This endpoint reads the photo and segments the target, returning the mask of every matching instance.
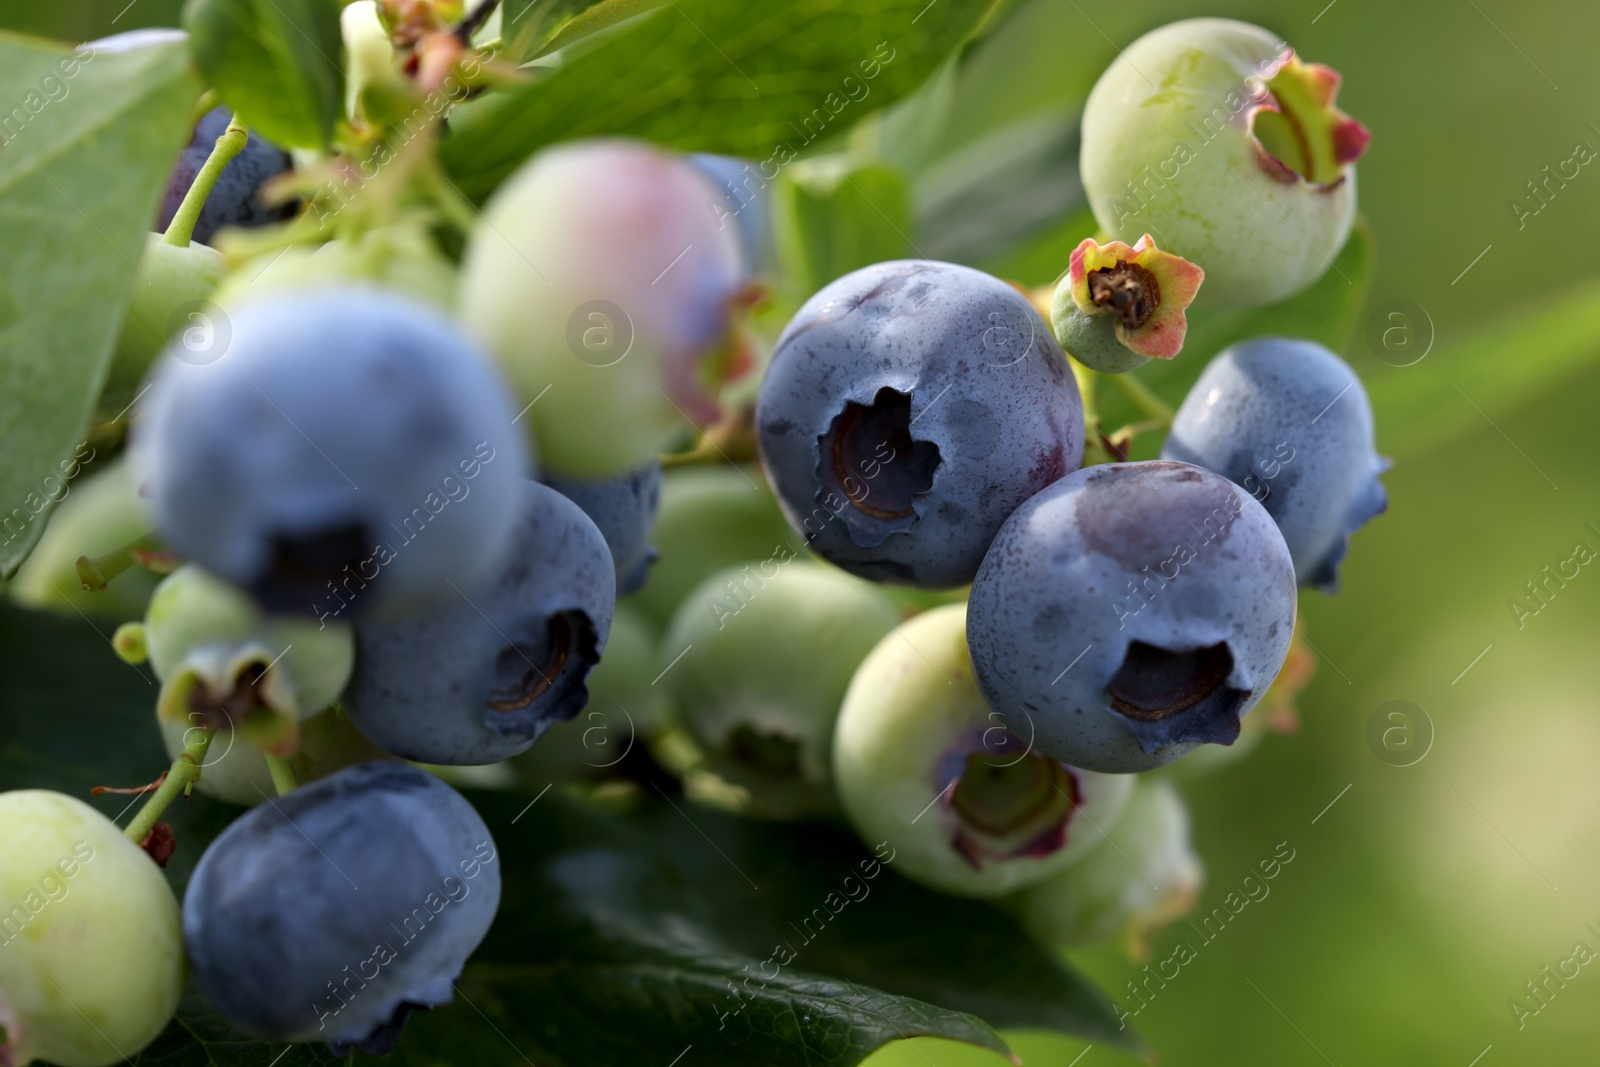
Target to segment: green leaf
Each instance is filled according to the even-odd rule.
[[[1366,384],[1374,407],[1380,450],[1397,459],[1409,458],[1449,442],[1513,412],[1600,359],[1600,281],[1588,280],[1551,298],[1539,300],[1537,308],[1512,315],[1474,333],[1470,339],[1427,354],[1419,363],[1405,367],[1379,366],[1367,371]]]
[[[667,1062],[692,1044],[698,1062],[712,1064],[852,1064],[886,1041],[922,1033],[1005,1050],[989,1025],[1064,1030],[1127,1048],[1138,1047],[1101,994],[1030,942],[1009,916],[988,904],[941,896],[899,877],[892,861],[880,864],[852,835],[831,827],[764,823],[659,799],[622,815],[551,795],[531,806],[521,797],[479,794],[473,797],[508,863],[500,918],[462,982],[462,989],[524,1054],[540,1051],[574,1067]],[[432,1036],[434,1018],[417,1019],[416,1063],[445,1052],[454,1033]]]
[[[865,157],[885,160],[912,177],[918,248],[926,257],[964,263],[1028,285],[1046,284],[1063,271],[1075,241],[1095,230],[1080,231],[1075,218],[1086,202],[1078,176],[1079,116],[1084,95],[1104,67],[1095,47],[1062,48],[1047,42],[1065,40],[1059,32],[1041,36],[1036,26],[1050,4],[1009,4],[950,57],[940,71],[913,94],[868,119],[852,134],[852,146]],[[1031,56],[1048,53],[1048,75],[1023,87],[1010,81],[1017,55]]]
[[[502,6],[501,40],[520,44],[519,57],[531,57],[557,50],[636,15],[665,4],[666,0],[510,0]]]
[[[85,617],[26,611],[0,601],[0,789],[39,788],[58,790],[83,800],[125,826],[135,806],[130,797],[115,795],[89,796],[94,786],[133,787],[151,782],[170,765],[155,719],[156,683],[147,669],[125,663],[112,650],[110,629]],[[238,811],[197,794],[190,802],[173,805],[163,817],[176,831],[177,848],[167,872],[180,892],[206,844]]]
[[[337,0],[190,0],[182,13],[195,61],[225,104],[234,109],[245,123],[268,140],[290,147],[319,148],[327,146],[342,110],[344,85],[340,6]]]
[[[1030,239],[1008,250],[995,259],[982,264],[982,269],[999,277],[1030,287],[1054,284],[1068,269],[1071,254],[1084,237],[1097,233],[1098,225],[1088,204],[1082,202],[1078,207],[1036,234]]]
[[[189,70],[187,51],[180,42],[119,55],[78,55],[46,42],[0,34],[0,99],[10,107],[0,115],[0,392],[0,571],[13,574],[42,530],[47,509],[63,494],[62,474],[77,470],[72,457],[89,458],[80,448],[107,370],[122,313],[130,298],[137,268],[170,168],[190,133],[190,112],[201,88]]]
[[[1120,1030],[1107,998],[1030,941],[1009,915],[985,903],[942,896],[905,880],[841,828],[762,823],[659,798],[616,811],[552,794],[470,794],[497,840],[505,869],[499,919],[460,981],[454,1005],[414,1016],[390,1064],[548,1062],[580,1067],[670,1062],[692,1044],[698,1065],[849,1065],[888,1041],[928,1033],[1006,1052],[994,1027],[1065,1030],[1102,1043],[1138,1049],[1133,1032]],[[53,787],[83,798],[93,784],[135,785],[152,779],[167,764],[153,721],[154,688],[146,672],[117,661],[106,639],[83,620],[30,613],[0,604],[0,788]],[[133,1061],[139,1067],[261,1067],[286,1049],[237,1033],[192,994],[158,1041]],[[180,892],[201,851],[237,810],[198,795],[168,810],[179,848],[167,871]],[[328,1064],[321,1046],[290,1049],[278,1067]],[[89,802],[115,817],[128,798],[104,795]]]
[[[780,176],[773,195],[774,238],[784,281],[794,288],[793,299],[800,302],[841,275],[871,264],[905,257],[912,253],[910,206],[906,182],[897,170],[883,164],[852,165],[847,158],[835,156],[795,163]]]
[[[919,246],[927,257],[978,265],[1033,241],[1083,205],[1085,199],[1077,168],[1080,139],[1075,109],[1045,113],[1000,128],[954,152],[919,175],[916,188]],[[1058,266],[1038,284],[1048,281],[1067,266],[1065,255]]]
[[[291,1046],[261,1041],[237,1031],[207,1004],[191,983],[180,1005],[177,1017],[155,1041],[128,1061],[134,1067],[326,1067],[333,1064],[349,1064],[349,1058],[335,1055],[323,1044],[304,1044]],[[362,1057],[375,1065],[386,1061]]]
[[[481,201],[535,150],[553,141],[593,135],[632,135],[683,149],[747,156],[762,161],[771,175],[808,147],[842,132],[868,113],[912,91],[997,7],[1001,0],[885,0],[869,7],[843,0],[775,0],[755,6],[742,0],[678,0],[618,28],[614,35],[526,85],[461,106],[452,115],[453,136],[441,148],[447,168],[466,195]]]

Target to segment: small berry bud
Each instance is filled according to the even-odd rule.
[[[1059,282],[1051,306],[1051,324],[1062,347],[1083,365],[1105,373],[1121,373],[1141,366],[1152,358],[1173,359],[1181,349],[1187,328],[1185,310],[1194,298],[1204,278],[1204,271],[1181,257],[1160,250],[1148,233],[1131,247],[1117,240],[1102,245],[1089,237],[1072,253],[1068,275]]]

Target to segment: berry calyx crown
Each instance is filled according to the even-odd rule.
[[[1116,339],[1133,352],[1146,357],[1171,359],[1181,350],[1187,327],[1185,311],[1196,295],[1205,275],[1202,268],[1172,253],[1160,250],[1148,232],[1133,247],[1117,240],[1102,244],[1088,237],[1070,255],[1069,277],[1074,304],[1086,315],[1114,315]]]
[[[1334,103],[1341,80],[1339,73],[1324,65],[1303,63],[1291,53],[1281,67],[1265,81],[1263,99],[1251,114],[1250,127],[1260,149],[1263,169],[1282,182],[1293,182],[1302,179],[1323,187],[1337,186],[1344,178],[1347,166],[1363,155],[1372,137],[1366,127],[1337,108]]]

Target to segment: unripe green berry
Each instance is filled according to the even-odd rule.
[[[177,1009],[184,981],[185,963],[178,904],[158,865],[101,813],[70,796],[42,790],[0,792],[0,1063],[20,1067],[40,1059],[66,1067],[108,1067],[134,1056],[160,1033]]]
[[[797,560],[792,552],[767,561],[725,569],[709,577],[686,597],[661,643],[662,685],[667,688],[678,718],[705,754],[706,769],[749,792],[748,811],[784,819],[834,810],[831,767],[834,724],[856,666],[893,627],[898,614],[892,602],[873,587],[822,564]]]
[[[1133,246],[1114,240],[1103,245],[1093,239],[1084,239],[1072,253],[1068,271],[1053,291],[1050,314],[1053,332],[1065,351],[1080,363],[1101,373],[1123,373],[1137,368],[1154,358],[1171,359],[1180,352],[1187,331],[1186,311],[1204,281],[1204,272],[1193,264],[1159,248],[1147,233]]]
[[[1199,306],[1218,308],[1256,307],[1283,299],[1321,278],[1348,239],[1356,213],[1355,160],[1367,147],[1368,131],[1333,106],[1339,75],[1325,67],[1302,63],[1284,43],[1267,31],[1242,22],[1212,18],[1183,20],[1154,30],[1128,46],[1095,84],[1083,111],[1080,172],[1096,220],[1111,237],[1128,242],[1146,233],[1207,272]]]
[[[295,246],[246,261],[231,273],[214,294],[215,303],[229,309],[270,294],[322,288],[339,283],[372,283],[418,298],[447,311],[454,308],[456,277],[454,268],[437,250],[425,232],[399,225],[370,231],[355,241],[336,240],[317,246]]]
[[[1135,959],[1147,954],[1150,935],[1191,909],[1203,883],[1203,867],[1190,842],[1188,812],[1175,786],[1163,777],[1142,777],[1107,835],[1107,843],[1055,875],[1023,890],[1008,902],[1038,941],[1053,947],[1073,947],[1118,938]]]
[[[842,806],[863,840],[888,843],[895,849],[897,870],[935,889],[962,896],[996,897],[1049,877],[1098,844],[1126,800],[1133,781],[1130,776],[1101,774],[1069,767],[1031,750],[1028,722],[1009,722],[990,710],[976,685],[967,651],[965,605],[948,605],[915,617],[884,637],[858,669],[845,696],[835,733],[834,774]]]
[[[207,314],[201,303],[211,297],[225,274],[225,258],[215,249],[195,241],[183,246],[167,243],[162,234],[152,233],[147,237],[131,299],[121,327],[100,405],[101,418],[115,417],[135,399],[151,363],[172,337],[194,326],[194,316]]]
[[[246,595],[193,564],[185,564],[162,581],[152,597],[143,628],[143,649],[163,686],[156,705],[161,721],[190,726],[242,728],[245,737],[278,754],[293,752],[299,721],[312,717],[336,700],[351,676],[355,645],[349,627],[293,617],[267,617]],[[133,644],[133,634],[120,631],[115,642]]]
[[[541,150],[495,192],[466,251],[461,274],[461,318],[480,334],[527,404],[538,404],[523,421],[547,470],[567,478],[599,479],[630,471],[718,416],[721,385],[749,368],[730,332],[735,299],[745,284],[736,229],[720,226],[712,210],[724,194],[686,160],[639,141],[603,139],[568,142]]]
[[[641,746],[664,727],[665,684],[653,685],[661,670],[657,660],[658,636],[654,624],[624,600],[616,606],[603,656],[587,678],[589,704],[573,719],[552,724],[531,748],[513,759],[519,775],[537,789],[552,781],[571,781],[601,775],[616,767],[635,746]]]
[[[57,611],[77,617],[77,613],[118,621],[141,618],[159,578],[142,567],[132,567],[117,576],[103,591],[93,592],[84,590],[75,565],[80,556],[95,557],[115,551],[148,534],[152,527],[129,476],[125,459],[119,458],[74,481],[53,514],[38,544],[18,571],[9,589],[16,601],[34,608]]]
[[[361,97],[369,88],[385,86],[400,80],[390,35],[381,22],[374,0],[354,0],[341,11],[341,33],[345,49],[346,95],[346,113],[352,120],[366,122],[368,117]]]
[[[329,708],[300,724],[297,747],[285,760],[296,783],[305,784],[357,763],[394,758],[365,737],[338,708]],[[252,806],[277,795],[273,780],[261,749],[226,729],[217,732],[207,749],[196,788],[203,793],[239,806]],[[199,717],[191,713],[192,722],[165,720],[158,723],[169,756],[176,760],[191,737],[190,730],[201,727]]]
[[[660,636],[646,617],[623,602],[616,606],[604,654],[588,677],[589,708],[607,711],[626,710],[622,723],[631,722],[636,731],[647,734],[661,726],[663,692],[652,684],[658,675],[657,652]]]
[[[1072,303],[1069,287],[1064,284],[1056,289],[1051,306],[1051,325],[1058,342],[1067,353],[1089,368],[1102,373],[1115,374],[1134,370],[1149,362],[1151,357],[1141,355],[1127,348],[1116,337],[1114,320],[1108,317],[1086,315]]]
[[[712,573],[731,565],[770,560],[803,551],[803,543],[789,527],[759,468],[699,465],[667,468],[663,473],[661,499],[650,537],[660,554],[644,587],[623,602],[635,605],[658,626],[664,627],[688,593]]]

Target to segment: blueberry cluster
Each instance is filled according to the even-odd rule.
[[[583,414],[584,390],[633,390],[636,410],[655,431],[683,420],[682,404],[708,419],[744,277],[731,253],[681,264],[674,282],[611,270],[613,259],[597,261],[629,331],[624,371],[607,374],[581,336],[573,351],[550,352],[544,335],[503,334],[445,313],[458,294],[414,298],[434,271],[389,267],[374,275],[348,266],[415,248],[405,233],[372,235],[356,254],[255,287],[231,281],[222,294],[227,343],[199,352],[172,337],[148,371],[124,466],[107,473],[136,492],[106,495],[97,524],[134,510],[152,527],[140,559],[168,572],[113,642],[128,662],[149,664],[160,682],[156,714],[182,784],[252,808],[207,848],[182,901],[181,946],[174,921],[155,928],[149,1008],[129,1025],[170,1017],[175,974],[158,968],[187,956],[201,992],[236,1027],[263,1038],[385,1053],[413,1012],[442,1004],[496,915],[501,875],[492,833],[460,793],[409,761],[439,769],[504,763],[589,705],[589,680],[607,649],[619,596],[644,587],[658,554],[650,539],[664,477],[653,449],[643,462]],[[590,209],[619,210],[649,232],[695,231],[716,187],[689,161],[638,143],[602,141],[564,148],[529,164],[530,182],[554,171]],[[522,205],[517,181],[505,191],[534,254],[545,230],[566,222],[571,204]],[[550,425],[576,416],[584,428],[543,465],[535,452]],[[504,237],[487,222],[466,257],[481,262]],[[59,1052],[41,1040],[7,1048],[8,1063]],[[545,382],[534,369],[572,361],[580,378]],[[559,317],[588,328],[578,288]],[[137,841],[157,860],[166,856],[154,823]],[[148,863],[156,904],[170,911],[172,897]],[[461,304],[484,282],[469,269],[461,276]],[[99,832],[144,855],[92,811]],[[548,387],[562,391],[534,411]]]
[[[861,663],[833,728],[835,789],[863,838],[893,842],[905,872],[947,892],[992,897],[1032,888],[1018,904],[1033,928],[1070,943],[1090,919],[1082,898],[1051,909],[1050,900],[1092,891],[1105,908],[1106,885],[1061,874],[1118,820],[1129,774],[1155,770],[1204,745],[1234,746],[1253,707],[1268,699],[1295,642],[1298,586],[1331,590],[1351,532],[1385,508],[1371,411],[1359,379],[1335,354],[1311,342],[1272,337],[1244,341],[1214,357],[1178,411],[1157,419],[1171,431],[1158,460],[1118,462],[1138,427],[1106,435],[1088,405],[1099,375],[1122,375],[1182,352],[1189,307],[1243,307],[1284,299],[1317,280],[1348,235],[1354,211],[1354,163],[1369,137],[1332,104],[1339,79],[1257,28],[1223,20],[1191,20],[1158,30],[1132,45],[1098,83],[1085,110],[1081,170],[1101,233],[1079,243],[1055,287],[1027,296],[969,267],[926,261],[883,262],[840,278],[804,303],[777,341],[755,411],[761,458],[786,517],[811,550],[862,579],[931,591],[965,586],[965,607],[943,606],[898,627]],[[1186,821],[1152,799],[1125,834],[1186,850]],[[1196,864],[1171,862],[1178,897],[1193,893]]]
[[[387,1053],[412,1013],[442,1005],[496,916],[503,873],[491,828],[448,781],[652,785],[765,819],[843,818],[902,874],[944,893],[996,901],[1052,946],[1146,934],[1192,901],[1201,877],[1182,800],[1168,778],[1138,778],[1205,746],[1231,746],[1305,680],[1294,658],[1299,587],[1332,591],[1351,533],[1386,506],[1370,405],[1354,371],[1321,345],[1289,338],[1248,338],[1213,356],[1176,413],[1146,394],[1154,425],[1102,428],[1095,389],[1183,350],[1189,307],[1262,305],[1306,288],[1349,234],[1364,129],[1332,106],[1338,79],[1250,25],[1199,19],[1156,31],[1127,48],[1088,98],[1080,168],[1099,229],[1070,250],[1057,283],[1032,293],[969,266],[916,258],[869,264],[788,305],[772,295],[771,201],[741,182],[744,164],[611,137],[567,142],[534,154],[448,247],[433,235],[453,217],[353,212],[330,229],[267,229],[265,254],[197,252],[218,228],[274,224],[258,190],[290,161],[217,110],[204,115],[179,165],[145,264],[171,287],[134,297],[103,404],[142,380],[124,459],[94,472],[13,588],[39,605],[64,583],[100,589],[125,570],[113,596],[65,603],[118,616],[115,650],[157,677],[156,716],[174,765],[125,834],[76,799],[35,791],[0,794],[0,893],[23,897],[24,949],[0,951],[0,1063],[107,1064],[150,1041],[175,1011],[187,960],[201,994],[236,1028],[265,1039]],[[193,788],[246,808],[205,850],[180,905],[153,865],[172,851],[160,808]],[[92,967],[48,967],[28,946],[101,905],[94,954],[129,996],[111,1006]],[[378,88],[428,74],[426,54],[403,65],[374,9],[348,7]],[[199,292],[224,331],[201,347],[163,315]],[[382,113],[382,93],[353,85],[346,120],[360,133]],[[101,1020],[88,1034],[39,983],[59,980]],[[1126,461],[1133,434],[1169,430],[1157,459]],[[1107,855],[1139,857],[1131,880]]]

